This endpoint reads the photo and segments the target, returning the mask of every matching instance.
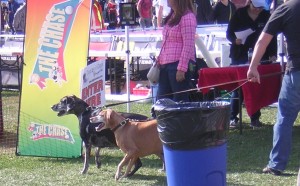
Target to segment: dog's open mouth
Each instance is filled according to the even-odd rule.
[[[99,123],[99,125],[95,127],[96,132],[100,132],[102,128],[103,128],[105,124],[102,122],[103,123]]]
[[[61,108],[61,105],[60,107],[57,103],[56,105],[54,105],[50,108],[55,112],[57,112],[57,116],[61,116],[66,115],[67,110],[66,112],[66,110]]]
[[[66,114],[66,111],[64,110],[62,110],[58,112],[57,116],[62,116]]]

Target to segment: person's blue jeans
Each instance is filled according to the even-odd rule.
[[[270,159],[267,167],[282,171],[285,170],[286,166],[288,162],[292,144],[292,131],[293,125],[297,117],[298,113],[300,109],[300,71],[296,71],[292,72],[287,72],[284,76],[283,80],[278,101],[278,106],[277,119],[276,123],[273,128],[273,147],[269,157]]]
[[[185,74],[185,80],[181,82],[176,82],[176,77],[178,62],[173,62],[175,63],[165,64],[167,65],[162,65],[160,69],[159,85],[157,94],[157,98],[159,99],[163,98],[167,98],[171,99],[176,102],[182,101],[184,102],[188,102],[189,100],[189,92],[187,91],[189,88],[190,82],[189,84],[190,78],[190,73],[188,70]],[[180,93],[176,93],[180,91],[186,91],[187,92]]]
[[[141,17],[139,21],[140,25],[142,29],[148,28],[152,26],[152,19],[150,18],[143,18]]]

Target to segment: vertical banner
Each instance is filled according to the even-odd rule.
[[[51,106],[59,102],[62,97],[72,94],[80,96],[80,72],[86,66],[88,51],[90,19],[92,0],[49,0],[45,1],[35,0],[27,0],[26,30],[25,34],[24,55],[24,63],[22,81],[22,89],[19,119],[17,154],[31,156],[64,157],[77,157],[81,155],[81,140],[79,135],[78,118],[74,115],[69,115],[58,117],[56,112],[52,111]]]

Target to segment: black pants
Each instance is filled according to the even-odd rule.
[[[236,90],[232,92],[230,103],[231,103],[231,115],[230,120],[238,119],[237,118],[238,113],[239,115],[239,107],[242,103],[243,102],[238,99],[244,100],[243,99],[243,93],[241,89],[241,95],[239,98],[239,90]],[[259,109],[258,111],[254,113],[254,114],[250,116],[251,121],[254,121],[260,118],[261,114],[260,110]]]

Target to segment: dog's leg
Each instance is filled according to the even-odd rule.
[[[85,148],[85,155],[84,162],[83,171],[82,169],[81,174],[86,174],[88,170],[89,166],[89,162],[91,150],[91,145],[84,144]]]
[[[128,177],[129,174],[134,163],[136,162],[137,158],[138,157],[134,157],[130,156],[131,157],[126,169],[126,170],[123,176],[121,177],[124,178]]]
[[[141,158],[137,158],[135,162],[135,164],[134,168],[128,175],[128,177],[130,177],[135,174],[136,171],[141,167],[142,167],[142,163],[140,159]]]
[[[163,153],[159,154],[155,154],[161,159],[163,166],[162,164],[162,169],[158,169],[160,170],[158,171],[165,172],[166,168],[165,170],[165,164],[164,157]]]
[[[119,180],[121,177],[122,170],[123,166],[127,164],[130,159],[127,155],[127,153],[119,164],[117,168],[117,171],[115,175],[115,180]]]
[[[97,168],[100,168],[101,167],[100,152],[100,147],[96,147],[95,150],[95,161]]]

